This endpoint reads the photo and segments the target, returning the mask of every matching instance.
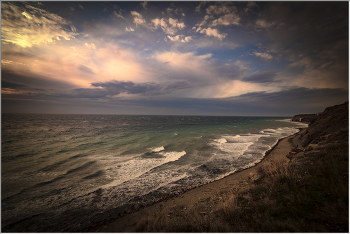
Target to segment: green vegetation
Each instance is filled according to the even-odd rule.
[[[218,192],[216,196],[195,204],[191,207],[175,207],[170,210],[162,210],[158,213],[140,220],[135,231],[140,232],[349,232],[349,207],[348,203],[349,193],[348,167],[349,163],[348,151],[348,141],[341,143],[319,145],[317,149],[311,149],[298,154],[291,162],[276,162],[264,160],[259,170],[259,178],[245,182],[239,187],[232,188],[229,192],[223,193]]]

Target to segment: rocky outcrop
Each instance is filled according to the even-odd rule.
[[[310,124],[306,131],[300,136],[300,141],[303,147],[307,147],[310,144],[318,144],[318,142],[325,140],[324,137],[328,142],[333,141],[344,141],[342,140],[348,141],[349,133],[349,101],[342,104],[326,108],[322,113],[318,115],[316,119],[312,122]]]
[[[318,118],[319,114],[297,114],[299,115],[295,115],[292,119],[292,121],[297,122],[299,122],[310,123],[308,124],[312,123]]]

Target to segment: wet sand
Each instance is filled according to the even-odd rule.
[[[170,210],[175,207],[192,208],[197,204],[201,203],[201,209],[197,212],[206,213],[202,211],[204,206],[208,206],[203,209],[207,212],[216,209],[211,207],[213,204],[207,201],[217,199],[221,199],[221,195],[236,189],[241,191],[250,185],[248,184],[258,176],[257,170],[265,163],[269,163],[270,160],[277,161],[287,162],[290,160],[285,156],[297,145],[302,148],[299,140],[300,134],[304,132],[307,128],[303,128],[301,131],[291,136],[281,139],[270,152],[268,152],[264,159],[256,165],[250,168],[232,174],[220,180],[215,181],[187,191],[177,196],[164,201],[159,202],[151,206],[139,210],[118,219],[109,221],[101,225],[90,228],[87,232],[134,232],[138,221],[145,217],[152,215],[165,210]]]

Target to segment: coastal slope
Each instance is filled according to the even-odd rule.
[[[268,153],[262,162],[251,168],[233,174],[220,180],[201,186],[169,199],[114,220],[106,220],[98,225],[82,230],[86,232],[349,232],[349,226],[348,199],[349,195],[348,154],[348,102],[343,104],[327,108],[310,123],[308,127],[293,135],[283,139]]]
[[[326,108],[321,114],[317,115],[317,117],[309,126],[305,132],[301,135],[300,140],[303,147],[305,147],[311,143],[316,145],[323,138],[327,137],[329,141],[345,140],[348,139],[349,104],[350,103],[346,102],[342,104]]]

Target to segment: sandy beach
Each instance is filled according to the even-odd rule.
[[[85,231],[90,232],[136,232],[135,228],[137,227],[138,221],[144,219],[160,212],[164,213],[170,220],[172,215],[181,215],[181,212],[191,209],[197,211],[202,215],[212,212],[219,205],[221,200],[225,198],[225,194],[241,191],[248,188],[258,176],[257,170],[263,165],[272,161],[277,162],[288,162],[287,154],[298,145],[300,149],[299,135],[307,129],[303,128],[298,133],[282,139],[270,150],[262,161],[253,167],[237,172],[219,180],[201,186],[185,192],[167,200],[159,202],[151,206],[143,208],[133,213],[124,216],[118,219],[106,221],[106,222]]]

